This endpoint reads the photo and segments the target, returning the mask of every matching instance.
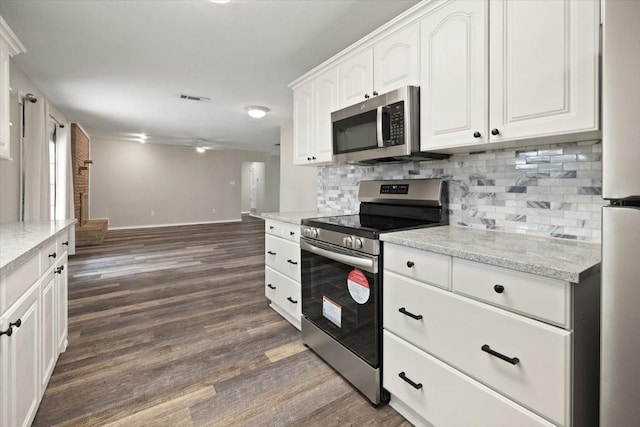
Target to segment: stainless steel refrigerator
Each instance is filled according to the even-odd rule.
[[[640,0],[603,0],[602,118],[603,134],[603,198],[609,200],[609,205],[603,208],[602,225],[602,256],[601,349],[601,384],[600,425],[604,427],[640,426]]]

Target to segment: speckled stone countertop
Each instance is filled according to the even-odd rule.
[[[42,247],[51,238],[56,234],[75,224],[76,220],[62,220],[37,223],[23,223],[19,222],[0,224],[0,275],[6,274],[16,268],[26,259]]]
[[[385,233],[381,235],[381,240],[428,251],[547,277],[577,283],[600,270],[601,248],[599,244],[495,231],[488,231],[456,226],[444,226],[424,229]]]
[[[309,218],[313,218],[326,216],[330,216],[333,214],[330,212],[312,211],[301,211],[297,212],[282,212],[262,213],[261,216],[266,219],[270,219],[294,224],[301,224],[302,219]]]

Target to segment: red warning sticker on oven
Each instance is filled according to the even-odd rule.
[[[347,283],[350,294],[353,299],[359,304],[365,304],[368,300],[370,296],[370,286],[365,274],[359,270],[355,269],[348,274]]]

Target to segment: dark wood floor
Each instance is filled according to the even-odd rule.
[[[69,264],[69,347],[60,357],[34,422],[34,426],[72,425],[155,426],[249,425],[256,426],[305,425],[341,426],[410,425],[389,406],[376,410],[345,381],[302,345],[298,331],[270,309],[264,295],[264,226],[261,220],[248,217],[242,223],[220,224],[119,231],[109,231],[103,245],[79,249]]]

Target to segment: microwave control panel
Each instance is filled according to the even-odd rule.
[[[404,102],[399,102],[386,106],[383,113],[383,122],[384,144],[386,146],[402,145],[405,141],[405,133],[404,126],[405,128],[404,111]]]

